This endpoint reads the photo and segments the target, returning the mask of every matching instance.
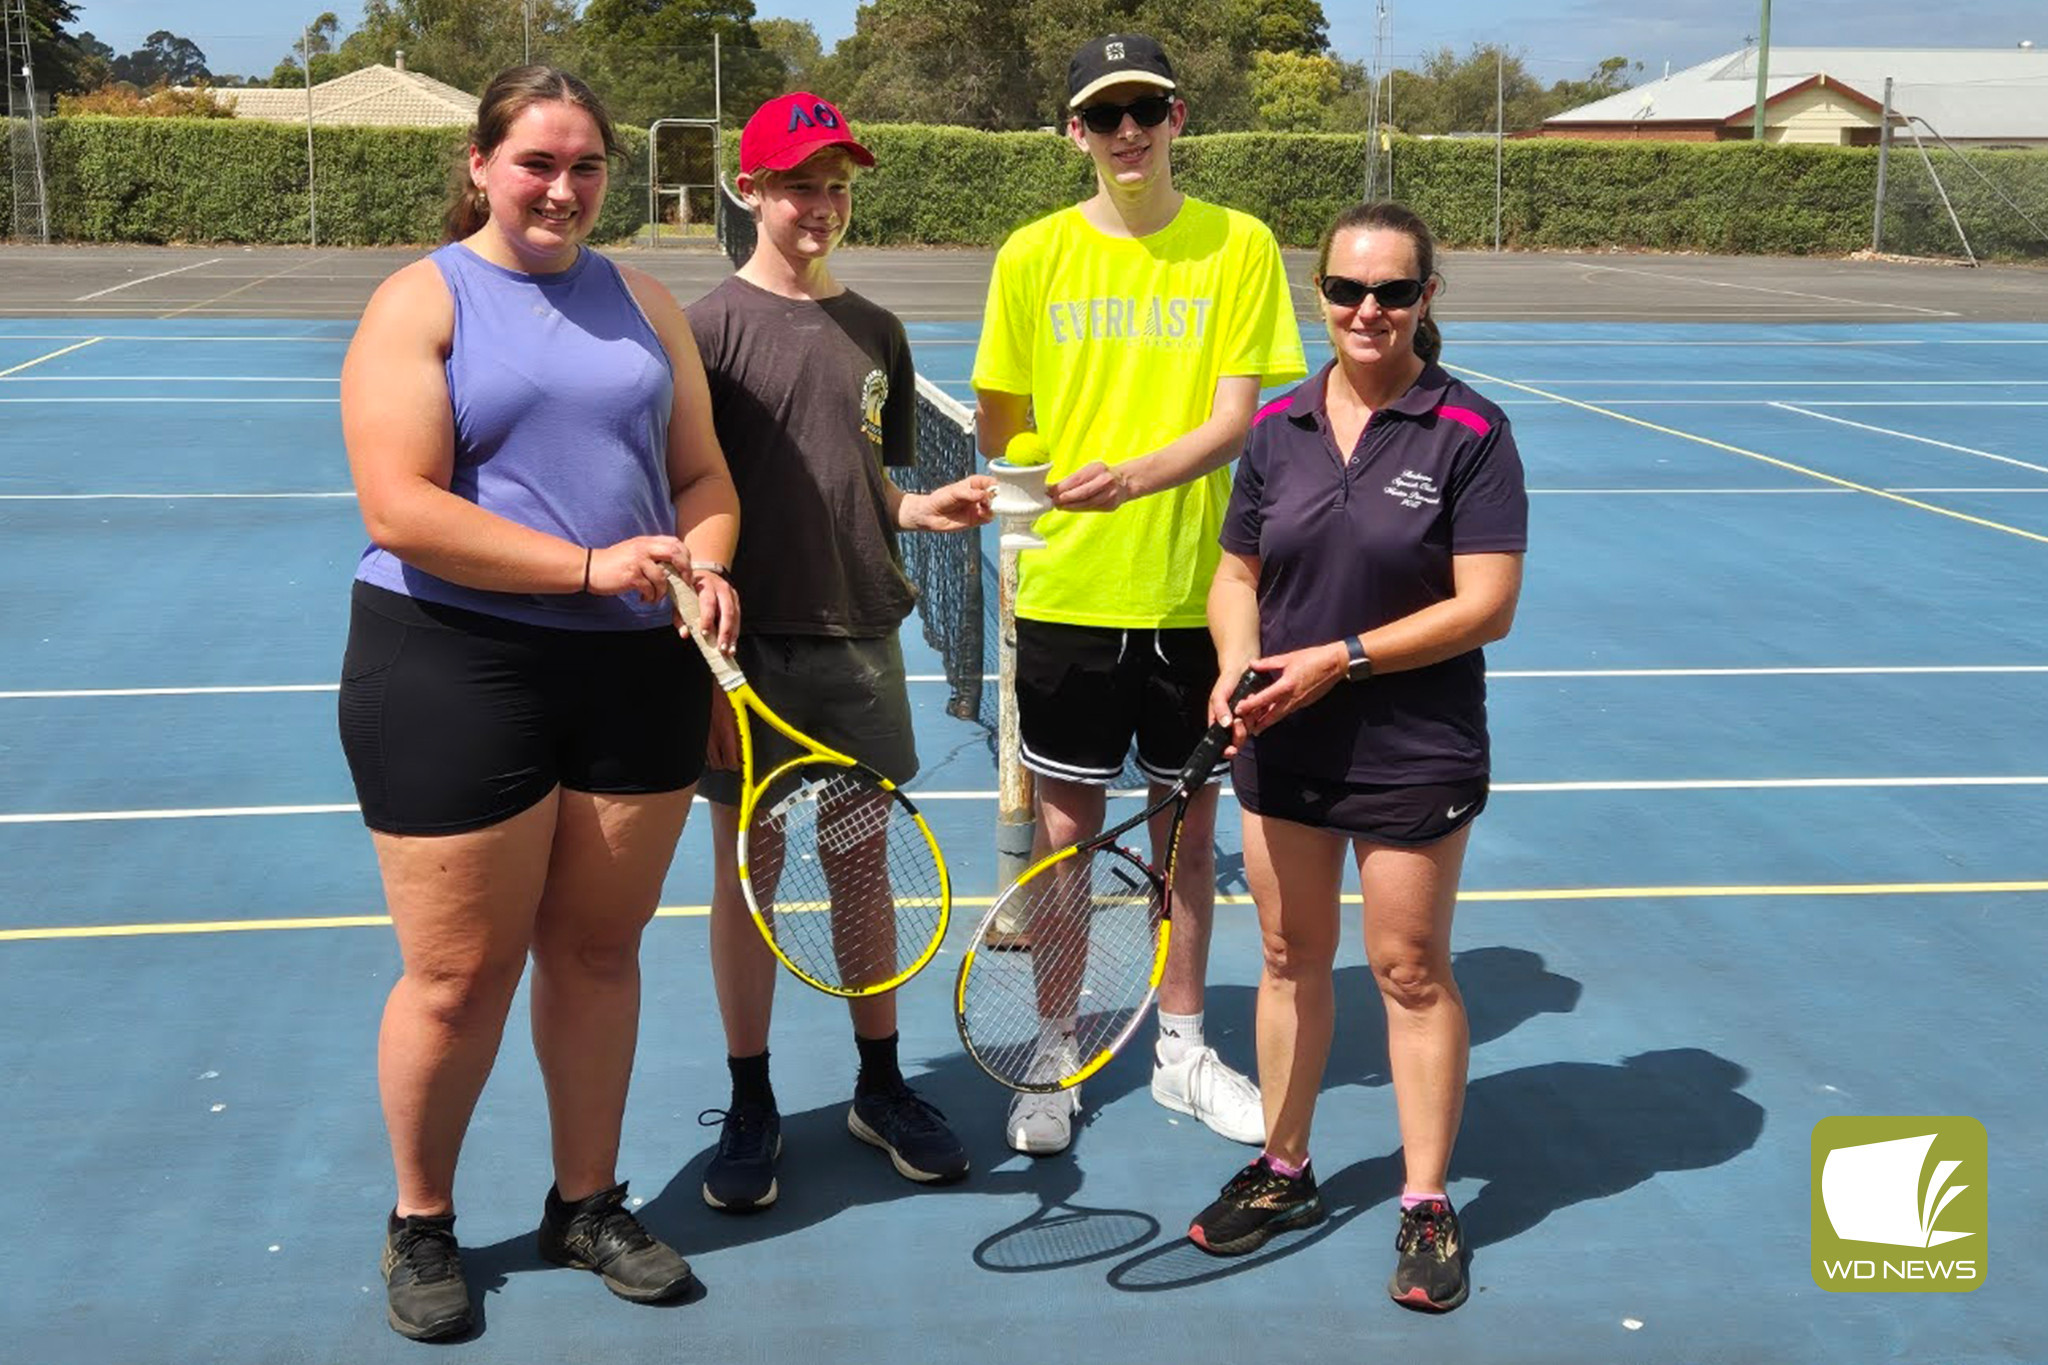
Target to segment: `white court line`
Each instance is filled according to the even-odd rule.
[[[218,263],[227,258],[216,258],[160,272],[81,296],[72,302],[85,302],[144,283]]]
[[[1449,365],[1449,370],[1540,397],[1556,397],[1566,404],[1628,424],[1695,443],[1806,476],[1824,484],[1854,490],[1940,516],[2048,545],[2047,535],[1918,500],[1760,452],[1684,430],[1663,426],[1614,410],[1485,373],[1462,365]]]
[[[2039,472],[2048,473],[2048,466],[2037,464],[1998,454],[1914,434],[1862,423],[1782,402],[1772,402],[1770,406],[1801,415],[1874,433],[1920,443],[2016,466]]]
[[[43,502],[121,500],[149,500],[176,501],[199,500],[283,500],[306,499],[353,499],[356,495],[350,491],[333,492],[206,493],[87,493],[65,494],[0,494],[0,502]]]
[[[1488,680],[1559,679],[1653,679],[1762,677],[2005,674],[2048,674],[2048,665],[1993,664],[1989,665],[1887,665],[1592,669],[1488,670]],[[338,691],[338,683],[303,684],[178,686],[84,689],[44,689],[0,691],[0,701],[46,699],[50,700],[309,693],[332,693]],[[950,681],[944,674],[909,674],[907,683],[936,686]],[[997,674],[984,674],[984,683],[998,682]]]
[[[247,282],[206,299],[159,315],[158,320],[170,320],[189,313],[211,308],[236,295],[270,282],[326,264],[334,259],[337,254],[331,252],[308,261],[301,262],[263,276],[250,278]],[[156,306],[168,306],[171,300]],[[323,278],[318,275],[307,278]]]
[[[1833,408],[1896,407],[1918,408],[1923,407],[2048,407],[2048,400],[1807,400],[1804,406]]]
[[[96,343],[104,338],[94,336],[49,353],[0,371],[0,380],[48,361],[79,350]]]
[[[1491,793],[1585,794],[1619,792],[1654,792],[2013,787],[2048,787],[2048,775],[1996,777],[1900,777],[1672,780],[1493,783]],[[0,813],[0,826],[357,814],[360,808],[354,803],[330,804]],[[911,790],[906,793],[919,802],[993,802],[999,794],[994,790]],[[1113,789],[1109,795],[1127,800],[1144,794],[1139,791]],[[1226,786],[1221,795],[1234,798],[1234,789]]]
[[[1755,292],[1785,297],[1816,300],[1872,309],[1889,309],[1936,317],[1960,317],[1960,313],[1902,304],[1851,299],[1802,291],[1705,279],[1671,273],[1587,263],[1577,263],[1579,268],[1668,280],[1691,285]]]

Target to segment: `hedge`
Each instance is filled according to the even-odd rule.
[[[1585,142],[1532,139],[1506,143],[1502,179],[1502,237],[1511,247],[1588,249],[1615,246],[1725,253],[1840,254],[1869,245],[1877,159],[1875,149],[1744,143]],[[72,117],[46,123],[53,236],[74,241],[297,243],[307,240],[304,129],[251,121]],[[1062,137],[915,125],[868,125],[861,132],[880,164],[861,179],[850,240],[863,244],[995,245],[1018,224],[1082,197],[1090,184],[1090,165]],[[1175,147],[1177,181],[1190,193],[1245,210],[1267,221],[1285,246],[1312,246],[1322,225],[1362,192],[1367,143],[1362,136],[1239,133],[1185,137]],[[338,245],[407,244],[433,241],[460,138],[449,131],[332,127],[315,130],[320,241]],[[1393,144],[1394,191],[1429,219],[1446,247],[1493,245],[1496,165],[1491,141],[1396,139]],[[1957,244],[1923,167],[1909,148],[1894,148],[1885,245],[1900,252],[1953,255]],[[1943,159],[1943,177],[1980,256],[2039,257],[2048,251],[2022,219],[1951,158]],[[627,128],[598,239],[620,240],[645,227],[645,134]],[[2048,152],[1973,152],[1970,157],[2035,219],[2048,224]]]

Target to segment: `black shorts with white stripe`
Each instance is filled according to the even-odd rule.
[[[1018,619],[1017,626],[1017,700],[1024,766],[1038,776],[1107,787],[1119,777],[1135,740],[1139,768],[1153,781],[1173,781],[1207,727],[1207,700],[1217,678],[1217,661],[1207,628],[1122,629]]]

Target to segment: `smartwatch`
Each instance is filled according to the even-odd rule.
[[[1346,637],[1345,644],[1348,660],[1346,670],[1346,679],[1353,682],[1367,680],[1372,676],[1372,662],[1365,650],[1359,636]]]

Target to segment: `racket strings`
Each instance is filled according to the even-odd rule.
[[[781,776],[757,800],[749,820],[745,855],[747,888],[777,948],[799,972],[832,989],[858,992],[894,981],[920,961],[943,929],[946,905],[944,881],[925,829],[908,803],[864,773],[827,764],[807,764]]]
[[[1157,879],[1137,858],[1119,849],[1105,848],[1042,867],[1012,887],[986,924],[1008,908],[1023,925],[1028,947],[1020,951],[993,951],[979,945],[961,986],[961,1030],[976,1057],[998,1080],[1029,1086],[1058,1085],[1106,1049],[1113,1049],[1131,1031],[1153,992],[1163,907]],[[1073,1019],[1070,1037],[1063,1026]]]

